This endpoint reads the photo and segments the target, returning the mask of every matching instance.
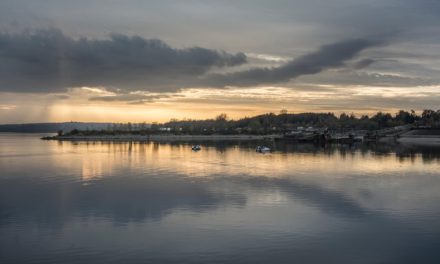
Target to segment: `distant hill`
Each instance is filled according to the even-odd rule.
[[[61,123],[40,123],[18,124],[8,124],[0,125],[0,132],[7,132],[30,133],[54,133],[62,129],[65,132],[69,132],[74,129],[83,130],[98,130],[107,129],[111,127],[113,123],[76,122],[75,122],[65,122]]]

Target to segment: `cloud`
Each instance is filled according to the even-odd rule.
[[[53,98],[59,100],[65,100],[70,99],[70,96],[65,94],[54,94],[50,96]]]
[[[256,68],[245,71],[222,74],[212,74],[206,77],[207,83],[213,86],[248,86],[264,84],[282,83],[303,75],[310,75],[319,73],[327,69],[336,68],[344,65],[344,62],[352,59],[365,49],[382,44],[382,42],[373,40],[363,39],[351,39],[323,46],[318,50],[299,57],[279,67],[261,68]]]
[[[246,53],[246,56],[249,58],[254,58],[260,60],[272,62],[285,62],[290,60],[287,58],[273,55],[265,54],[250,53]]]
[[[0,110],[14,110],[16,107],[16,105],[12,105],[0,104]]]
[[[150,102],[157,99],[165,98],[169,97],[169,95],[159,94],[149,95],[139,94],[133,93],[135,94],[121,94],[109,96],[97,96],[89,98],[89,101],[93,101],[112,102],[143,102]]]
[[[363,59],[359,61],[358,60],[355,64],[354,62],[353,68],[356,69],[363,69],[369,66],[376,61],[372,59]]]
[[[167,93],[190,87],[224,87],[228,86],[247,87],[268,84],[284,83],[304,75],[312,75],[334,68],[346,67],[345,63],[355,58],[364,50],[385,43],[375,39],[350,39],[322,46],[317,50],[290,60],[279,66],[264,66],[251,68],[235,67],[247,63],[247,56],[240,52],[235,54],[199,47],[176,49],[157,39],[147,39],[137,36],[130,36],[115,34],[106,39],[74,38],[67,36],[57,29],[50,29],[12,33],[0,33],[0,91],[15,92],[38,92],[55,93],[64,92],[71,87],[103,87],[114,96],[91,96],[90,101],[107,101],[146,102],[163,97],[132,93],[139,91],[155,93]],[[353,64],[355,68],[365,67],[372,63],[372,59],[364,59]],[[219,68],[227,68],[226,74],[223,70]]]
[[[424,78],[416,76],[397,74],[374,72],[368,72],[348,70],[339,70],[337,71],[327,72],[314,76],[303,76],[295,80],[299,83],[304,83],[326,85],[351,86],[366,86],[389,87],[410,87],[434,85],[439,84],[439,81],[431,78]]]
[[[107,39],[90,39],[86,38],[74,39],[63,34],[60,30],[54,29],[14,33],[0,33],[0,91],[21,92],[55,92],[64,91],[68,87],[90,86],[121,87],[128,90],[138,90],[161,89],[175,83],[179,79],[191,78],[202,75],[212,68],[234,66],[246,63],[246,56],[242,53],[231,54],[223,51],[219,51],[197,47],[177,49],[171,47],[159,39],[147,39],[137,36],[130,36],[114,34]],[[155,85],[162,85],[157,88],[150,88]]]

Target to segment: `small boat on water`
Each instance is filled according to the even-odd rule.
[[[193,151],[197,151],[201,150],[201,146],[199,145],[195,145],[191,147],[193,148],[192,149]]]
[[[272,150],[268,147],[264,146],[257,146],[256,151],[256,152],[263,153],[269,152]]]

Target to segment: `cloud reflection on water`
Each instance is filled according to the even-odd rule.
[[[20,249],[29,253],[22,260],[27,263],[36,256],[55,264],[67,256],[78,260],[79,255],[87,262],[100,259],[111,262],[117,259],[151,262],[211,262],[214,255],[223,260],[236,256],[255,262],[266,262],[278,258],[280,263],[303,262],[352,263],[359,259],[400,261],[432,258],[434,251],[428,248],[439,236],[438,211],[438,164],[439,150],[434,148],[375,146],[325,146],[272,143],[274,153],[263,155],[254,151],[255,142],[203,142],[201,152],[191,152],[190,144],[174,143],[92,143],[46,142],[28,137],[0,141],[0,235],[0,244],[8,251],[3,260],[18,259]]]

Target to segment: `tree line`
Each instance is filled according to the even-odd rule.
[[[97,131],[72,131],[71,134],[79,133],[86,134],[104,133],[111,134],[121,133],[144,134],[170,133],[175,134],[264,134],[283,133],[302,127],[327,128],[331,130],[375,130],[392,127],[410,124],[415,124],[422,126],[436,128],[440,128],[440,110],[425,110],[418,115],[414,110],[408,111],[400,110],[394,114],[379,112],[371,116],[365,115],[359,116],[343,113],[338,116],[333,113],[288,113],[284,110],[278,114],[270,113],[251,117],[247,117],[235,120],[231,119],[225,114],[221,114],[214,118],[202,120],[185,119],[181,120],[173,119],[168,122],[162,123],[154,123],[150,125],[143,123],[127,123],[110,125],[107,130]]]

